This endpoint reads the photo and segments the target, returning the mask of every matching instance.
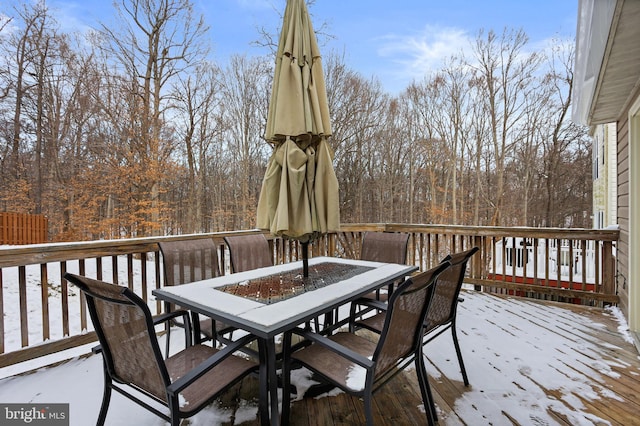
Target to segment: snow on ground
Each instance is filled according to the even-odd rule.
[[[3,298],[5,337],[5,352],[21,349],[19,306],[18,267],[2,268]],[[28,315],[27,319],[29,339],[29,346],[43,342],[42,311],[42,294],[40,279],[40,265],[30,265],[25,268]],[[49,324],[50,340],[54,341],[63,338],[62,309],[62,287],[60,283],[60,263],[47,263]],[[68,306],[69,328],[70,335],[76,335],[81,332],[80,313],[80,291],[74,286],[69,283],[67,292],[68,296]],[[128,270],[126,255],[118,258],[118,282],[126,286]],[[137,294],[141,295],[141,269],[139,260],[135,260],[133,264],[133,274],[134,290]],[[112,257],[104,257],[102,267],[102,276],[105,281],[111,282],[112,272]],[[90,277],[97,277],[96,259],[88,259],[85,263],[85,274]],[[148,302],[156,299],[150,293],[155,287],[154,274],[149,273],[147,278],[150,282],[147,291]],[[79,268],[78,261],[67,263],[67,272],[78,274]],[[147,271],[154,271],[155,264],[152,258],[147,261]],[[156,303],[149,303],[150,310],[155,314]],[[88,329],[93,329],[87,315]]]

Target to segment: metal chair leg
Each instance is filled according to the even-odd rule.
[[[424,356],[420,350],[419,353],[415,355],[416,372],[426,414],[429,426],[434,425],[437,420],[437,415],[434,400],[428,380],[428,377],[424,361]]]
[[[112,383],[111,379],[107,371],[107,367],[103,357],[104,386],[103,397],[99,414],[96,424],[98,426],[103,426],[105,422],[110,400],[112,389],[111,387]]]
[[[370,392],[366,392],[363,398],[364,406],[365,410],[366,424],[368,426],[373,426],[373,421],[372,400],[372,393]]]
[[[452,335],[456,352],[462,375],[465,386],[469,386],[469,382],[465,366],[463,360],[460,347],[457,336],[456,327],[455,321],[451,324]]]

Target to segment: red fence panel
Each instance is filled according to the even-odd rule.
[[[48,242],[48,217],[38,214],[31,214],[4,212],[0,212],[0,244],[5,245],[12,245],[35,244],[44,243]]]

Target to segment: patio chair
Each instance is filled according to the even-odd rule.
[[[220,275],[218,260],[217,248],[213,240],[209,238],[158,242],[163,261],[165,281],[165,285],[170,286],[180,285],[215,277]],[[192,313],[192,321],[196,343],[206,340],[218,340],[218,334],[225,334],[231,332],[235,329],[223,323],[209,318],[202,318],[196,313]],[[168,328],[166,341],[168,354],[171,328]],[[171,304],[166,304],[166,312],[176,309]],[[170,323],[179,326],[183,326],[178,318]]]
[[[465,387],[469,385],[468,377],[462,356],[457,336],[456,327],[457,305],[462,300],[459,296],[469,260],[480,248],[474,247],[468,250],[447,256],[442,261],[450,263],[451,267],[438,276],[438,284],[433,296],[432,302],[427,312],[424,324],[424,330],[423,345],[430,342],[448,329],[452,331],[452,336]],[[350,324],[350,330],[353,331],[357,328],[364,328],[378,333],[382,332],[384,321],[384,312]],[[370,307],[374,302],[360,299],[353,304],[364,304]],[[374,305],[380,309],[386,309],[381,304]]]
[[[258,368],[258,364],[232,354],[241,347],[255,340],[256,336],[248,335],[221,350],[203,345],[190,345],[188,330],[186,334],[187,345],[185,349],[164,360],[161,354],[154,326],[176,316],[183,316],[184,324],[191,322],[188,313],[181,310],[165,314],[154,321],[146,303],[128,288],[72,274],[66,273],[64,278],[81,289],[85,295],[89,312],[100,344],[93,352],[102,354],[104,371],[104,391],[97,424],[104,425],[113,389],[175,426],[179,424],[181,419],[192,416],[247,375]],[[169,416],[151,405],[151,401],[169,408]]]
[[[284,349],[282,417],[284,425],[288,423],[291,387],[290,378],[292,362],[301,364],[349,394],[363,398],[367,425],[373,425],[372,400],[373,394],[402,370],[395,367],[407,359],[415,359],[415,368],[429,425],[433,423],[432,399],[422,354],[422,327],[438,275],[449,267],[448,263],[444,262],[431,270],[415,275],[400,284],[390,297],[385,315],[384,326],[377,343],[354,333],[342,332],[326,336],[299,328],[285,333],[283,345]],[[300,335],[311,344],[297,351],[292,351],[292,334]]]
[[[389,263],[406,264],[409,237],[409,233],[385,232],[365,232],[363,236],[361,249],[360,260]],[[387,293],[381,293],[379,289],[369,297],[375,295],[375,299],[386,301],[395,284],[389,284]]]
[[[389,263],[406,264],[409,235],[408,233],[384,232],[378,232],[368,231],[363,234],[360,255],[360,260]],[[379,289],[365,296],[366,298],[378,300],[387,301],[396,283],[392,283],[387,286],[386,292],[383,292]],[[358,313],[351,309],[351,319],[356,316],[361,317],[374,309],[373,307],[360,304]],[[337,323],[339,321],[337,309],[334,313],[333,323]]]
[[[370,261],[404,264],[406,263],[409,234],[398,232],[373,232],[369,231],[364,233],[362,240],[360,259]]]
[[[460,296],[460,291],[463,283],[467,268],[468,261],[480,248],[474,247],[468,250],[447,256],[443,261],[447,261],[451,264],[451,268],[440,276],[438,280],[438,287],[434,294],[432,303],[426,317],[424,328],[425,336],[422,344],[427,344],[447,330],[451,330],[453,340],[465,387],[469,385],[469,381],[463,360],[457,335],[456,326],[457,309],[458,303],[464,301]]]
[[[249,235],[227,236],[223,238],[229,249],[232,273],[236,273],[273,265],[273,254],[270,248],[269,243],[264,234],[251,234]]]

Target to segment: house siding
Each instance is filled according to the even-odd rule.
[[[618,187],[617,198],[617,220],[620,231],[620,235],[616,250],[617,268],[617,277],[616,281],[618,294],[620,297],[620,308],[626,318],[629,318],[629,285],[628,281],[629,271],[629,188],[629,152],[628,148],[629,140],[629,131],[628,110],[620,119],[617,123],[617,144],[618,148],[617,153]]]
[[[616,126],[614,122],[596,126],[593,136],[593,227],[599,229],[606,228],[617,224],[617,149]]]

